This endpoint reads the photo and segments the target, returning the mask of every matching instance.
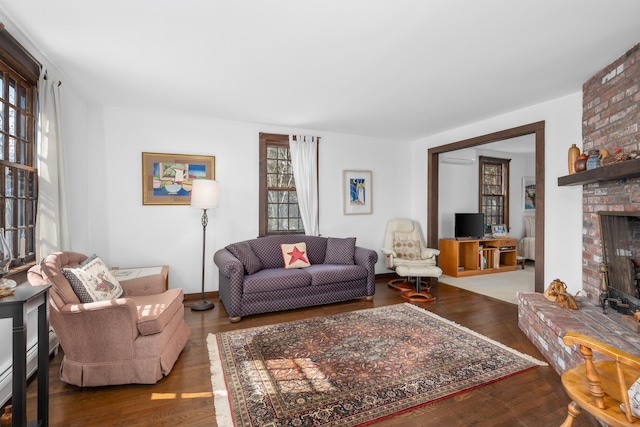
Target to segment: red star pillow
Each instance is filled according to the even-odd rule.
[[[306,245],[303,241],[302,243],[290,244],[281,244],[281,249],[284,261],[284,269],[297,268],[303,268],[311,266],[307,256]]]

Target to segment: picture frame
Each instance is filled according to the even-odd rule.
[[[525,176],[522,180],[522,200],[523,212],[535,212],[535,206],[536,186],[535,177]]]
[[[351,215],[372,214],[372,172],[364,170],[343,170],[343,211],[345,215]]]
[[[193,179],[215,179],[215,157],[202,155],[170,154],[142,152],[142,187],[143,205],[190,205],[191,187]]]
[[[492,236],[495,237],[508,237],[508,233],[507,229],[506,224],[495,224],[491,226],[492,228]]]

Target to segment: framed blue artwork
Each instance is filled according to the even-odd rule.
[[[372,171],[353,171],[345,170],[343,173],[343,190],[344,188],[343,199],[344,215],[357,214],[372,214]]]

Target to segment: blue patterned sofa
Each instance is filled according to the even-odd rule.
[[[375,292],[375,264],[378,257],[376,251],[355,246],[355,238],[339,238],[299,235],[279,235],[262,237],[232,244],[215,252],[214,261],[219,269],[219,295],[232,323],[240,321],[242,316],[325,304],[361,298],[372,299]],[[281,244],[294,244],[304,242],[310,266],[305,268],[285,269]]]

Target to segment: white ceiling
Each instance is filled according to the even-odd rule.
[[[0,10],[60,72],[63,83],[71,86],[93,104],[177,112],[192,115],[326,131],[411,140],[582,90],[583,83],[640,41],[640,1],[636,0],[153,0],[112,0],[100,2],[83,0],[2,0]]]

